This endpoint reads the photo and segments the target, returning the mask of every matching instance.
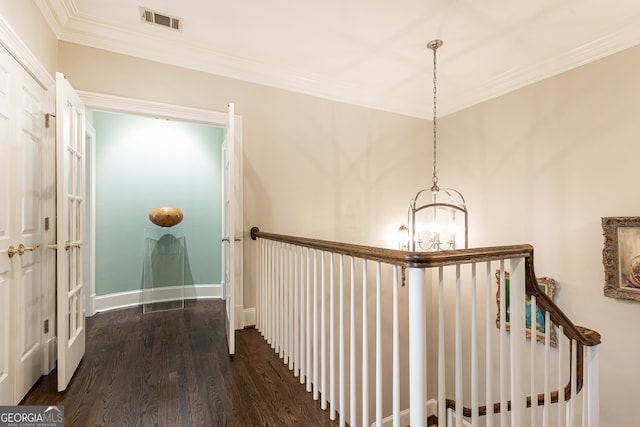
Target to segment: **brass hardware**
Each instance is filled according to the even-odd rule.
[[[20,256],[26,252],[33,252],[40,246],[37,244],[31,247],[25,247],[22,243],[18,245],[17,251]]]
[[[51,117],[55,118],[57,116],[53,114],[47,113],[45,116],[45,128],[49,128],[50,126],[50,121]]]
[[[224,237],[223,239],[222,237],[222,242],[225,242],[230,243],[230,241],[228,237]]]
[[[20,243],[17,248],[12,245],[8,247],[7,251],[9,258],[11,258],[15,255],[22,255],[26,252],[31,252],[36,250],[39,246],[38,244],[35,245],[31,247],[25,247],[24,244]]]
[[[19,250],[15,248],[12,245],[8,247],[7,252],[9,258],[12,258],[14,255],[19,253]]]
[[[81,243],[79,242],[66,242],[64,245],[65,250],[69,250],[69,248],[79,248],[81,247]],[[58,245],[56,244],[50,244],[46,246],[48,247],[46,248],[53,249],[55,249],[54,250],[58,248]]]
[[[241,239],[239,238],[235,238],[234,241],[237,242],[241,241]]]
[[[71,248],[79,248],[81,247],[81,243],[79,242],[65,242],[65,246],[64,244],[65,250],[69,250]]]

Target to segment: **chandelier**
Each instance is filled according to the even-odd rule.
[[[420,190],[411,201],[408,212],[408,227],[402,225],[398,231],[398,244],[400,249],[414,251],[434,251],[467,248],[468,242],[468,217],[464,198],[459,191],[449,188],[442,188],[438,185],[437,166],[437,71],[436,50],[443,45],[443,40],[432,40],[426,46],[433,51],[433,164],[432,187]]]

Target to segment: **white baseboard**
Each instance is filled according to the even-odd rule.
[[[99,312],[141,305],[144,300],[145,290],[137,290],[97,296],[95,300],[95,311]],[[184,287],[184,299],[214,299],[222,297],[222,286],[218,284],[204,284],[202,285],[190,285]],[[176,292],[179,288],[175,287],[159,288],[154,289],[154,302],[159,302],[174,299]]]
[[[426,416],[427,418],[432,415],[436,415],[437,411],[437,401],[434,399],[429,399],[426,404]],[[400,412],[400,426],[406,427],[410,425],[410,409],[406,409]],[[382,419],[382,427],[388,427],[393,425],[393,416],[389,416]],[[376,422],[371,424],[371,427],[377,427]],[[426,418],[423,424],[426,425]]]
[[[43,343],[44,357],[44,375],[48,375],[56,366],[57,354],[57,337],[55,336],[50,338]]]
[[[243,310],[244,314],[244,327],[252,327],[256,325],[256,308],[254,307],[252,308],[248,308]]]

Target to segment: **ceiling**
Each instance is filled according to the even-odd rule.
[[[486,0],[481,2],[469,0],[326,0],[315,2],[295,0],[137,0],[35,0],[57,37],[62,40],[324,98],[417,117],[432,117],[433,56],[425,44],[436,37],[445,41],[437,53],[438,113],[440,117],[617,52],[640,43],[640,3],[636,0],[544,0],[528,1]],[[181,32],[141,21],[140,6],[183,19]]]

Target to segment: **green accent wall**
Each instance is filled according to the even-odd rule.
[[[182,210],[185,219],[176,227],[182,227],[185,235],[185,284],[221,284],[221,216],[222,212],[221,185],[222,176],[221,147],[225,134],[224,129],[206,125],[171,121],[140,116],[94,111],[92,120],[96,133],[96,296],[141,289],[145,227],[157,227],[149,221],[148,214],[151,209],[161,206],[173,206]]]

